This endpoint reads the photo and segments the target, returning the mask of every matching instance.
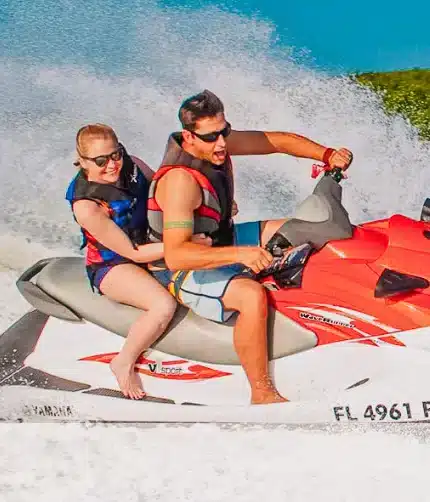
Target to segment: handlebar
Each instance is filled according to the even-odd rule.
[[[338,183],[343,179],[347,177],[341,168],[337,167],[332,169],[327,165],[319,165],[315,164],[312,166],[311,177],[313,178],[317,178],[321,172],[324,172],[324,176],[330,176]]]
[[[325,176],[330,176],[338,183],[344,178],[346,178],[346,176],[341,168],[338,167],[326,172],[325,171]]]

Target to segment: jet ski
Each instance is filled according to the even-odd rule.
[[[234,317],[224,324],[200,318],[181,305],[164,336],[140,357],[135,366],[147,394],[145,400],[133,401],[123,397],[109,368],[109,361],[119,352],[131,324],[140,314],[139,309],[113,302],[92,292],[87,281],[83,259],[76,257],[49,258],[39,261],[25,271],[17,281],[17,288],[33,308],[0,336],[0,419],[23,421],[188,422],[307,424],[348,423],[425,422],[430,419],[430,390],[427,380],[430,364],[430,200],[426,200],[419,220],[396,214],[389,218],[353,225],[342,203],[342,171],[321,168],[312,174],[319,178],[313,191],[299,206],[295,215],[279,230],[279,234],[298,248],[295,258],[272,274],[259,279],[266,287],[270,305],[269,322],[270,369],[278,389],[290,401],[268,405],[251,405],[249,385],[233,346]],[[305,243],[312,246],[312,253],[299,252]]]

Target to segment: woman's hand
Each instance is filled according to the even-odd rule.
[[[208,246],[212,246],[212,239],[204,234],[202,233],[200,234],[194,234],[191,239],[191,241],[197,244]]]

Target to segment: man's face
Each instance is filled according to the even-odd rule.
[[[195,131],[183,130],[183,136],[185,141],[190,145],[193,155],[203,160],[206,160],[216,165],[220,165],[224,163],[227,153],[227,148],[225,138],[229,133],[230,128],[225,119],[224,113],[219,113],[215,116],[197,120]],[[219,134],[222,130],[223,134]]]

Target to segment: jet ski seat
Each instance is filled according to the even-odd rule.
[[[139,309],[111,301],[107,297],[92,292],[86,274],[83,259],[79,257],[63,257],[42,260],[26,271],[17,282],[17,286],[25,298],[38,310],[52,316],[76,322],[86,320],[121,336],[126,337],[131,325],[143,312]],[[240,364],[233,345],[233,328],[235,321],[235,316],[226,323],[221,324],[201,318],[188,309],[180,305],[164,336],[155,343],[152,347],[167,353],[181,357],[209,363],[230,364]],[[271,310],[269,320],[269,336],[270,358],[275,359],[314,347],[317,342],[315,334],[279,313]],[[29,280],[36,275],[35,283]]]

